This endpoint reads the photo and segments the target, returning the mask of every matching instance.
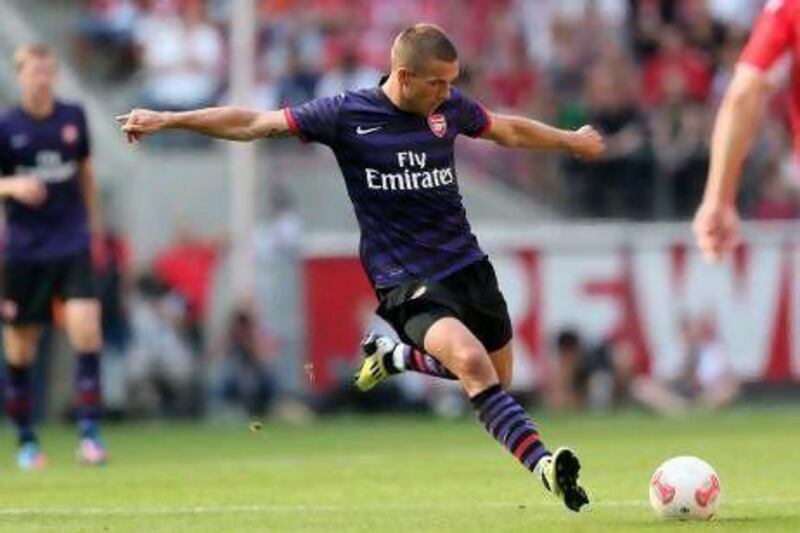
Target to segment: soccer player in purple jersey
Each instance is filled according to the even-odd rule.
[[[52,299],[59,296],[64,302],[64,323],[69,343],[77,354],[76,387],[76,409],[80,440],[77,452],[78,459],[85,464],[98,465],[106,461],[106,451],[99,436],[100,392],[99,358],[101,347],[100,308],[93,286],[90,237],[100,231],[99,213],[86,119],[81,106],[55,99],[53,89],[57,67],[51,50],[41,45],[29,45],[17,50],[14,57],[21,94],[21,103],[0,114],[0,196],[4,199],[7,223],[7,236],[3,269],[3,294],[0,306],[6,362],[5,409],[17,430],[19,445],[17,459],[22,469],[40,469],[47,463],[32,426],[31,368],[43,326],[51,320]]]
[[[551,453],[541,441],[537,428],[522,408],[504,389],[512,379],[511,322],[492,267],[473,235],[459,193],[454,162],[454,140],[458,134],[484,138],[509,147],[537,149],[562,149],[584,158],[597,157],[605,147],[599,134],[588,125],[576,131],[559,130],[526,118],[491,113],[452,86],[460,71],[456,49],[441,29],[431,24],[418,24],[400,33],[392,46],[390,74],[378,86],[319,99],[280,111],[259,112],[235,107],[223,107],[176,113],[135,110],[118,118],[129,141],[137,144],[142,136],[167,129],[184,129],[220,138],[243,141],[291,134],[329,146],[337,157],[361,230],[360,258],[379,300],[378,314],[390,322],[404,342],[398,344],[385,337],[370,336],[362,343],[365,359],[355,385],[365,391],[392,374],[409,370],[460,381],[488,432],[571,509],[577,512],[589,500],[578,482],[579,462],[573,451],[563,447]]]

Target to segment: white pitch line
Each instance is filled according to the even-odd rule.
[[[322,456],[306,458],[296,457],[288,457],[275,459],[267,458],[237,459],[213,461],[213,464],[226,467],[235,467],[239,468],[248,467],[291,468],[301,466],[326,466],[330,465],[345,466],[380,463],[389,460],[389,456],[377,454],[362,454],[354,456]]]
[[[561,506],[559,502],[552,501],[541,502],[476,502],[432,504],[426,505],[405,504],[365,505],[361,502],[357,507],[343,504],[316,504],[312,505],[298,504],[211,505],[184,506],[76,507],[0,507],[0,516],[124,516],[138,516],[201,515],[243,513],[292,513],[323,512],[400,511],[461,509],[467,506],[471,508],[505,508],[512,509]],[[723,507],[755,505],[787,505],[800,504],[800,498],[746,498],[722,501]],[[610,507],[648,507],[648,501],[643,500],[618,500],[596,501],[591,505],[594,510]]]

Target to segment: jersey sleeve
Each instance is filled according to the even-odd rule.
[[[300,137],[305,142],[318,142],[329,146],[334,144],[338,128],[338,122],[344,94],[335,96],[318,98],[298,106],[287,107],[283,110],[288,122],[290,131]]]
[[[453,88],[458,106],[458,119],[459,133],[475,138],[479,137],[491,128],[491,118],[488,112],[481,104]]]
[[[79,130],[79,140],[78,153],[81,161],[91,156],[91,141],[89,129],[84,109],[80,107],[78,108],[79,122],[78,126]]]
[[[756,24],[745,48],[740,58],[740,62],[754,67],[761,71],[768,71],[790,48],[795,38],[793,28],[796,15],[796,0],[769,0],[765,6]]]

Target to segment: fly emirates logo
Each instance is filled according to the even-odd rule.
[[[26,174],[35,176],[39,179],[47,183],[59,183],[67,181],[75,175],[78,169],[78,164],[74,161],[62,161],[61,154],[56,151],[43,150],[36,153],[36,166],[17,165],[14,173],[20,175]]]
[[[430,189],[451,184],[456,180],[453,167],[439,168],[426,168],[427,156],[426,152],[418,153],[412,151],[396,152],[398,171],[393,173],[382,173],[372,168],[365,168],[367,187],[372,190],[413,190]]]

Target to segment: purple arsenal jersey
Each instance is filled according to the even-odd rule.
[[[333,150],[344,177],[361,231],[360,252],[362,264],[375,287],[390,287],[410,279],[440,279],[486,256],[470,228],[459,190],[454,158],[454,140],[459,133],[476,138],[490,127],[490,119],[483,107],[457,90],[452,88],[450,97],[427,117],[402,111],[393,104],[379,86],[315,100],[284,110],[291,128],[304,140],[323,143]]]
[[[78,177],[80,163],[90,155],[90,141],[84,113],[81,106],[56,100],[51,116],[40,120],[31,116],[20,107],[11,108],[0,116],[0,173],[4,178],[16,175],[34,175],[46,183],[47,199],[43,205],[33,208],[8,198],[5,203],[8,230],[6,255],[10,260],[43,261],[57,259],[88,248],[89,238],[86,209]]]

